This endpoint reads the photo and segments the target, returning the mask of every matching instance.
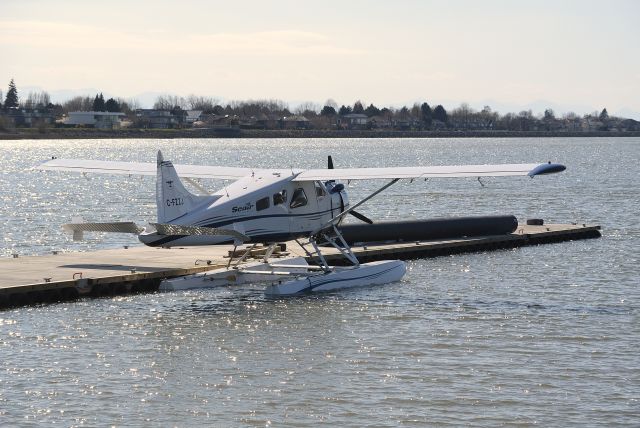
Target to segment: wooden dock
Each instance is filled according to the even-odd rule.
[[[161,280],[209,270],[225,266],[231,246],[214,246],[164,249],[141,246],[136,247],[80,253],[62,253],[38,256],[21,256],[0,259],[0,307],[12,307],[44,302],[54,302],[79,298],[85,296],[98,297],[141,292],[156,292]],[[601,237],[600,226],[581,224],[552,224],[540,226],[520,225],[513,234],[431,241],[382,243],[352,247],[361,262],[385,259],[405,259],[435,257],[466,252],[485,251]],[[294,242],[288,242],[287,249],[288,254],[304,256],[304,251]],[[337,251],[327,249],[326,258],[336,264],[340,261]]]

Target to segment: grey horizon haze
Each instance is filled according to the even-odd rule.
[[[201,95],[227,100],[278,99],[294,104],[309,101],[321,106],[328,98],[351,106],[356,99],[368,104],[400,106],[425,101],[452,109],[464,101],[477,109],[486,104],[502,112],[532,109],[536,114],[548,106],[562,112],[586,113],[606,107],[609,113],[640,119],[640,56],[636,54],[640,31],[640,2],[627,0],[550,2],[468,1],[443,2],[406,0],[391,3],[378,1],[270,2],[245,1],[240,4],[217,1],[112,1],[106,3],[81,1],[5,0],[0,5],[0,89],[6,94],[6,84],[14,77],[21,96],[38,87],[51,93],[55,101],[63,101],[75,95],[95,95],[95,91],[125,98],[139,98],[144,105],[156,94]]]

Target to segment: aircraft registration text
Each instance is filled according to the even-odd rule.
[[[170,199],[167,199],[166,202],[167,207],[171,207],[184,205],[184,199],[182,198],[174,198]]]

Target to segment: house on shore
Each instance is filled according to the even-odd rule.
[[[340,117],[339,122],[339,126],[343,128],[354,129],[366,129],[367,125],[368,116],[366,114],[358,113],[352,113]]]
[[[310,129],[311,125],[310,121],[305,117],[301,115],[295,115],[283,117],[280,121],[280,125],[282,129]]]
[[[260,113],[256,119],[256,127],[260,129],[278,129],[278,116],[273,114]]]
[[[185,124],[192,125],[196,122],[201,120],[202,112],[202,110],[186,110]]]
[[[135,110],[136,121],[136,125],[140,128],[165,129],[181,128],[186,123],[189,116],[188,111],[179,109],[175,110],[140,109]],[[199,118],[202,112],[201,112],[196,116]]]
[[[41,108],[6,108],[0,109],[0,115],[9,119],[14,126],[18,126],[31,127],[43,124],[49,125],[53,124],[55,119],[54,114],[50,108],[43,107]]]
[[[69,112],[67,118],[62,121],[63,125],[71,127],[75,126],[78,127],[90,127],[100,129],[119,129],[121,126],[121,118],[125,116],[125,113],[115,112],[83,111],[77,111],[75,112]]]
[[[623,120],[622,120],[617,124],[616,129],[621,132],[627,132],[640,131],[640,122],[632,119],[625,119]]]
[[[393,127],[393,124],[391,120],[388,116],[376,115],[368,118],[367,123],[367,128],[372,129],[389,129]]]

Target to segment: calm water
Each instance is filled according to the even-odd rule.
[[[597,223],[603,226],[603,239],[412,261],[402,283],[315,296],[274,301],[265,299],[259,287],[129,296],[0,311],[0,424],[6,426],[42,424],[148,426],[308,426],[323,422],[336,426],[515,425],[570,426],[640,426],[640,389],[638,260],[640,251],[640,139],[356,140],[133,140],[0,142],[0,215],[2,219],[0,256],[109,248],[138,242],[131,237],[94,237],[86,243],[73,243],[58,227],[78,214],[95,221],[121,220],[152,221],[155,215],[153,179],[34,172],[27,169],[50,156],[153,162],[158,148],[173,162],[265,167],[323,167],[330,153],[338,166],[371,166],[558,161],[568,165],[566,173],[548,177],[484,179],[485,188],[473,179],[400,183],[360,210],[375,219],[459,215],[513,214],[521,219],[540,217],[549,222]],[[374,183],[352,183],[350,191],[353,200],[373,189]],[[214,187],[224,184],[212,181],[203,184]]]

